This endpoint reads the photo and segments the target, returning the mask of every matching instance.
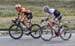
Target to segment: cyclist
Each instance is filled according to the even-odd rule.
[[[25,8],[22,7],[21,4],[20,5],[19,3],[15,5],[15,7],[17,11],[18,16],[18,20],[16,21],[24,21],[24,22],[26,26],[27,30],[30,30],[30,21],[32,18],[32,13],[29,9]]]
[[[44,6],[43,11],[48,14],[48,16],[45,20],[45,21],[49,21],[50,16],[53,15],[54,15],[55,18],[54,19],[56,24],[60,25],[60,22],[62,18],[60,11],[58,11],[58,10],[54,8],[50,8],[50,10],[48,6]],[[52,28],[52,25],[53,24],[49,23],[51,26]],[[43,19],[42,21],[44,21]]]

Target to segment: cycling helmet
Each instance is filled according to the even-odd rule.
[[[49,11],[49,7],[48,6],[44,6],[43,9],[44,12],[48,12]]]
[[[21,4],[16,4],[15,7],[17,8],[21,8]]]

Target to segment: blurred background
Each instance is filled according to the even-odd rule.
[[[72,23],[69,23],[69,25],[71,29],[75,29],[75,0],[0,0],[0,29],[8,29],[11,24],[11,20],[15,18],[16,16],[17,18],[17,14],[15,9],[15,5],[17,2],[21,3],[23,7],[28,8],[32,11],[33,15],[33,20],[32,18],[33,22],[33,23],[38,22],[39,22],[39,19],[42,19],[47,16],[43,13],[42,9],[44,5],[45,7],[47,5],[51,8],[55,8],[59,10],[62,14],[63,18],[62,21],[64,22],[65,21],[69,21]]]

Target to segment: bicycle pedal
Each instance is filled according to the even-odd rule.
[[[29,35],[32,33],[30,32],[24,34]]]

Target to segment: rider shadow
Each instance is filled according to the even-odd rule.
[[[41,44],[64,44],[68,42],[69,41],[71,40],[65,41],[64,40],[57,38],[59,39],[53,39],[49,41],[42,41]]]
[[[33,38],[29,38],[25,37],[27,38],[22,38],[17,41],[21,41],[24,42],[22,41],[26,42],[30,42],[35,40]]]

